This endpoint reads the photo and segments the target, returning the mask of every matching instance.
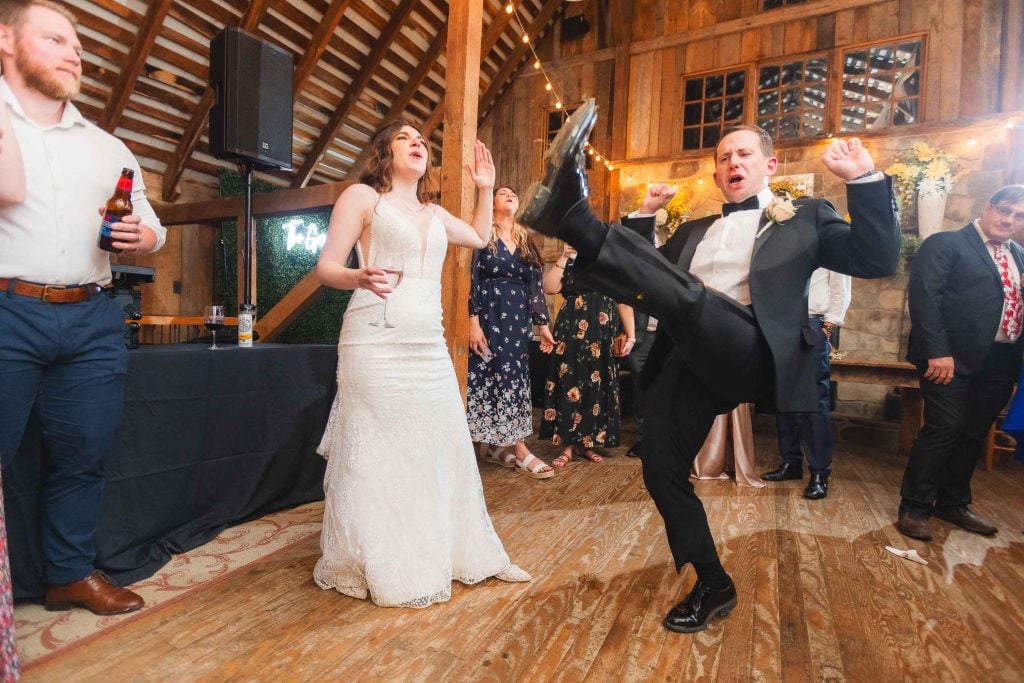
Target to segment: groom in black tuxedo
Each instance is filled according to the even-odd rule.
[[[632,230],[597,220],[586,201],[588,186],[582,163],[583,144],[597,116],[592,100],[577,110],[551,144],[544,181],[530,188],[518,221],[571,243],[578,251],[574,276],[583,284],[659,319],[656,339],[642,376],[645,387],[645,434],[640,453],[645,483],[664,521],[677,570],[692,562],[698,578],[691,592],[665,617],[664,626],[680,633],[703,630],[714,616],[727,614],[737,603],[736,588],[719,561],[705,512],[689,480],[690,467],[716,415],[728,412],[739,403],[773,399],[780,412],[815,411],[815,339],[807,320],[807,294],[810,275],[818,266],[860,277],[882,277],[895,272],[901,243],[889,179],[876,170],[869,154],[856,139],[832,143],[821,159],[829,170],[846,181],[852,222],[846,223],[826,200],[802,197],[791,204],[774,200],[767,183],[778,167],[769,135],[755,126],[727,130],[717,147],[715,181],[727,200],[722,215],[687,222],[658,250]],[[650,214],[665,206],[674,194],[668,187],[653,185],[641,203],[641,213]]]

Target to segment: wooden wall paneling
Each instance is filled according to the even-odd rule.
[[[680,151],[682,109],[681,108],[681,67],[678,61],[681,51],[673,48],[661,51],[662,59],[660,94],[652,103],[657,108],[652,111],[652,115],[657,114],[659,118],[657,137],[656,154],[663,157]]]
[[[939,62],[941,70],[940,79],[940,96],[939,119],[952,119],[960,116],[960,88],[963,40],[965,30],[972,30],[969,26],[963,24],[964,9],[962,0],[944,0],[941,4],[941,19],[938,35],[940,46]],[[970,69],[977,79],[981,75],[978,71]]]
[[[998,76],[1001,72],[1000,63],[1003,20],[1002,3],[985,0],[965,0],[963,4],[963,25],[968,32],[961,42],[962,63],[968,66],[960,70],[960,116],[976,116],[998,112],[1000,88]],[[1021,44],[1018,33],[1015,43],[1018,48]],[[1022,90],[1019,79],[1015,90]],[[1018,7],[1022,7],[1022,3],[1015,3]],[[1024,25],[1018,23],[1018,30]],[[969,66],[976,65],[976,69]]]
[[[797,54],[814,50],[817,44],[817,17],[784,23],[784,39],[787,54]]]
[[[870,7],[859,7],[854,12],[854,21],[853,42],[858,43],[869,41],[872,34],[869,17],[869,13]]]
[[[866,8],[867,24],[869,31],[868,40],[883,40],[894,37],[900,33],[900,4],[895,0],[888,2],[880,3]]]
[[[839,46],[852,43],[854,39],[856,16],[856,10],[850,9],[836,12],[832,15],[835,19],[835,45]]]
[[[708,39],[691,43],[686,46],[684,61],[686,66],[685,74],[690,75],[696,73],[717,69],[720,65],[716,62],[715,45],[715,39]],[[655,54],[661,54],[660,50]]]
[[[699,3],[700,0],[678,0],[675,2],[667,2],[668,7],[665,12],[664,16],[663,33],[667,35],[684,32],[690,30],[693,26],[692,22],[695,20],[694,5]]]
[[[1024,89],[1021,85],[1024,81],[1024,43],[1021,39],[1021,28],[1024,24],[1024,2],[1000,2],[1000,0],[989,0],[992,14],[1002,9],[1002,29],[1000,33],[1000,70],[1001,76],[1000,89],[999,110],[1006,112],[1024,109]]]
[[[915,6],[913,13],[916,31],[926,31],[926,43],[924,65],[924,121],[932,121],[939,119],[941,110],[942,84],[942,42],[939,33],[940,11],[942,7],[932,3],[923,3],[927,6]]]
[[[829,14],[817,17],[816,22],[816,38],[813,50],[827,50],[833,48],[836,42],[836,14]]]
[[[642,158],[650,155],[651,123],[649,113],[652,105],[650,85],[655,77],[654,62],[657,53],[647,53],[634,56],[630,70],[629,103],[629,122],[627,158]]]
[[[631,33],[634,40],[650,39],[662,35],[663,15],[665,0],[635,0],[634,5]]]
[[[194,225],[174,228],[168,232],[180,235],[180,292],[177,296],[177,311],[153,311],[154,315],[158,313],[176,315],[202,315],[204,306],[220,302],[214,302],[215,284],[213,280],[215,260],[220,258],[218,247],[219,228],[207,225]]]
[[[613,125],[612,130],[611,153],[615,159],[623,160],[628,157],[628,132],[631,124],[629,104],[630,88],[631,57],[628,51],[628,45],[616,48],[616,54],[610,91],[612,98],[610,110],[610,117]]]
[[[762,44],[762,32],[757,29],[743,31],[740,35],[740,55],[739,62],[744,63],[756,61],[761,56]]]
[[[742,33],[733,33],[715,38],[713,42],[713,50],[715,57],[715,68],[728,68],[741,62],[741,53]]]

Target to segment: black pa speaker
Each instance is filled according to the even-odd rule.
[[[267,167],[290,168],[292,159],[293,115],[292,89],[293,67],[292,55],[285,50],[238,28],[227,27],[211,40],[210,65],[210,79],[215,98],[209,117],[209,141],[211,153],[218,158],[236,158],[247,159]]]

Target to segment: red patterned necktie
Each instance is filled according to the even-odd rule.
[[[994,250],[994,256],[1000,276],[1004,292],[1004,305],[1000,328],[1010,340],[1015,340],[1021,332],[1023,310],[1020,292],[1018,287],[1014,285],[1008,259],[1007,251],[1002,243],[992,242]]]

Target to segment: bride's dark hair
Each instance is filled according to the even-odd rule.
[[[390,145],[405,125],[411,127],[419,133],[418,126],[405,119],[398,119],[377,130],[369,143],[370,153],[365,166],[359,177],[359,182],[371,186],[381,194],[392,190],[392,166],[393,158]],[[424,141],[424,147],[426,154],[427,170],[417,182],[417,199],[424,204],[429,203],[436,194],[434,187],[434,177],[429,144]]]

